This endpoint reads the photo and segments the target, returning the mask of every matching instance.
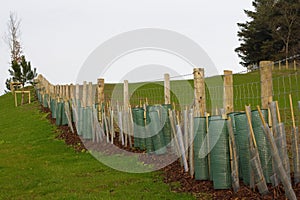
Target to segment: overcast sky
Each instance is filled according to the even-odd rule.
[[[124,32],[142,28],[158,28],[172,30],[184,35],[195,41],[205,50],[216,66],[220,73],[225,69],[230,69],[236,72],[244,70],[239,64],[240,61],[234,50],[239,44],[237,36],[237,23],[246,21],[247,19],[242,9],[251,9],[251,0],[229,0],[225,1],[217,0],[105,0],[53,0],[49,1],[33,0],[2,0],[0,8],[0,33],[1,37],[0,44],[0,94],[2,94],[5,87],[4,83],[8,75],[10,57],[8,48],[2,39],[7,27],[7,23],[10,11],[16,12],[21,21],[21,41],[26,58],[31,61],[32,66],[37,67],[39,73],[43,74],[51,82],[55,84],[75,82],[76,78],[81,67],[92,51],[102,43],[114,36]]]

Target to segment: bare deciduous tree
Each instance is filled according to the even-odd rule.
[[[16,13],[12,12],[10,12],[9,19],[7,25],[8,30],[7,31],[5,34],[4,39],[8,46],[10,50],[11,56],[11,61],[21,62],[21,58],[22,50],[20,38],[21,33],[20,29],[21,21],[18,17]]]

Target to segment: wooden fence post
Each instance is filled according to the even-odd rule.
[[[60,98],[63,99],[64,97],[64,85],[60,85]]]
[[[233,96],[233,78],[232,71],[228,70],[224,70],[224,99],[223,104],[225,111],[226,115],[227,114],[234,111]]]
[[[75,100],[74,91],[74,85],[72,84],[70,84],[70,97],[73,102]]]
[[[50,97],[53,98],[54,96],[54,85],[50,84]]]
[[[103,78],[99,78],[98,80],[97,78],[97,95],[98,111],[98,121],[101,122],[102,122],[102,106],[104,102],[104,80]]]
[[[87,98],[87,82],[85,81],[83,82],[83,86],[82,101],[82,107],[85,108],[86,108],[87,104],[86,100]]]
[[[88,108],[89,107],[92,107],[93,103],[93,94],[92,96],[93,92],[92,87],[92,82],[89,82],[88,87],[87,103]]]
[[[64,94],[64,93],[63,89],[64,91],[63,85],[61,85],[59,86],[60,90],[59,98],[63,98]]]
[[[170,88],[170,78],[169,74],[164,74],[164,90],[165,104],[171,104]]]
[[[97,101],[99,102],[97,102],[99,105],[100,108],[101,106],[104,102],[104,79],[100,78],[98,79],[97,80]]]
[[[65,97],[65,85],[61,85],[61,96],[60,96],[63,100]]]
[[[272,102],[273,95],[273,91],[272,74],[272,61],[262,61],[259,63],[260,69],[260,73],[261,91],[261,101],[262,107],[263,109],[267,109],[270,102]]]
[[[54,98],[56,99],[58,95],[59,91],[59,89],[58,85],[53,86],[55,87],[54,92]]]
[[[79,90],[79,84],[76,84],[75,92],[75,96],[76,100],[79,100],[80,99]]]
[[[49,95],[50,95],[50,84],[47,80],[46,82],[46,94]]]
[[[67,101],[70,99],[69,85],[68,84],[64,87],[66,87],[66,96],[65,97]]]
[[[194,77],[194,92],[195,110],[195,116],[199,117],[200,116],[204,116],[204,115],[206,111],[206,107],[205,90],[204,71],[204,69],[202,68],[194,68],[194,73],[193,71]]]
[[[279,61],[279,70],[281,70],[281,61]]]

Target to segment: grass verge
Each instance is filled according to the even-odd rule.
[[[132,174],[116,171],[100,163],[88,153],[77,152],[72,148],[65,145],[64,141],[56,139],[56,127],[50,124],[46,118],[47,114],[41,112],[38,103],[34,102],[29,105],[14,107],[14,100],[12,94],[7,94],[0,97],[0,186],[1,190],[0,195],[0,199],[193,199],[192,195],[180,193],[182,194],[172,192],[169,186],[163,183],[161,173],[157,172],[142,174]]]

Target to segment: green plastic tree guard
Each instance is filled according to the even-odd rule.
[[[209,126],[209,132],[208,130],[211,151],[210,153],[211,157],[210,158],[214,189],[226,189],[231,188],[231,175],[230,166],[229,143],[229,136],[227,126],[227,121],[224,119],[214,119],[210,121]]]
[[[144,113],[144,109],[142,108],[133,108],[132,111],[134,126],[134,147],[139,148],[142,150],[143,150],[146,148],[145,135],[145,126]]]
[[[56,111],[57,107],[56,109],[57,105],[57,104],[56,100],[51,98],[50,104],[51,110],[51,115],[53,119],[56,119]]]
[[[209,179],[208,168],[208,162],[207,151],[206,138],[205,140],[206,134],[206,118],[202,117],[195,117],[194,120],[194,137],[195,135],[194,142],[194,161],[195,179],[198,180],[207,180]],[[201,150],[203,155],[198,154],[201,148]]]
[[[61,125],[68,125],[68,122],[67,117],[65,111],[65,105],[64,104],[68,102],[62,102],[62,120]]]
[[[228,116],[229,117],[231,118],[231,121],[234,134],[235,139],[237,142],[237,133],[236,128],[235,117],[233,117],[237,114],[240,114],[240,112],[231,112],[233,113],[229,113]],[[239,147],[236,141],[236,151],[237,155],[238,165],[239,178],[242,179],[242,173],[241,169],[240,165],[241,167],[241,162],[239,156]]]
[[[250,175],[251,177],[250,169],[251,171],[250,164],[250,144],[249,139],[250,135],[249,134],[249,130],[246,113],[242,113],[234,115],[235,126],[236,130],[236,138],[237,144],[239,151],[240,166],[242,174],[242,178],[245,185],[250,185]]]
[[[154,148],[155,153],[159,155],[166,153],[166,148],[164,140],[163,130],[162,129],[160,117],[159,115],[161,111],[161,106],[148,106],[149,117],[150,119],[149,126],[150,132],[152,136],[152,140]]]
[[[150,118],[148,110],[146,113],[145,133],[145,142],[147,153],[151,154],[152,153],[154,152],[153,139],[152,134],[151,136],[150,123]]]
[[[272,157],[271,152],[270,145],[262,127],[262,123],[260,118],[259,113],[257,110],[253,110],[255,111],[252,111],[252,118],[251,116],[253,129],[255,135],[255,139],[257,144],[257,147],[259,152],[259,156],[261,163],[261,164],[263,171],[264,176],[267,183],[271,183],[271,179],[270,178],[273,174]],[[263,115],[265,119],[265,121],[268,121],[268,110],[261,110]]]
[[[169,109],[173,108],[172,107],[171,104],[163,104],[162,107],[162,116],[163,128],[163,132],[165,145],[169,146],[172,139],[171,128],[171,126],[169,116]]]
[[[43,102],[43,106],[44,108],[48,108],[48,104],[49,96],[48,94],[44,94]]]
[[[56,125],[58,126],[62,125],[62,116],[63,102],[57,102],[56,113]]]

